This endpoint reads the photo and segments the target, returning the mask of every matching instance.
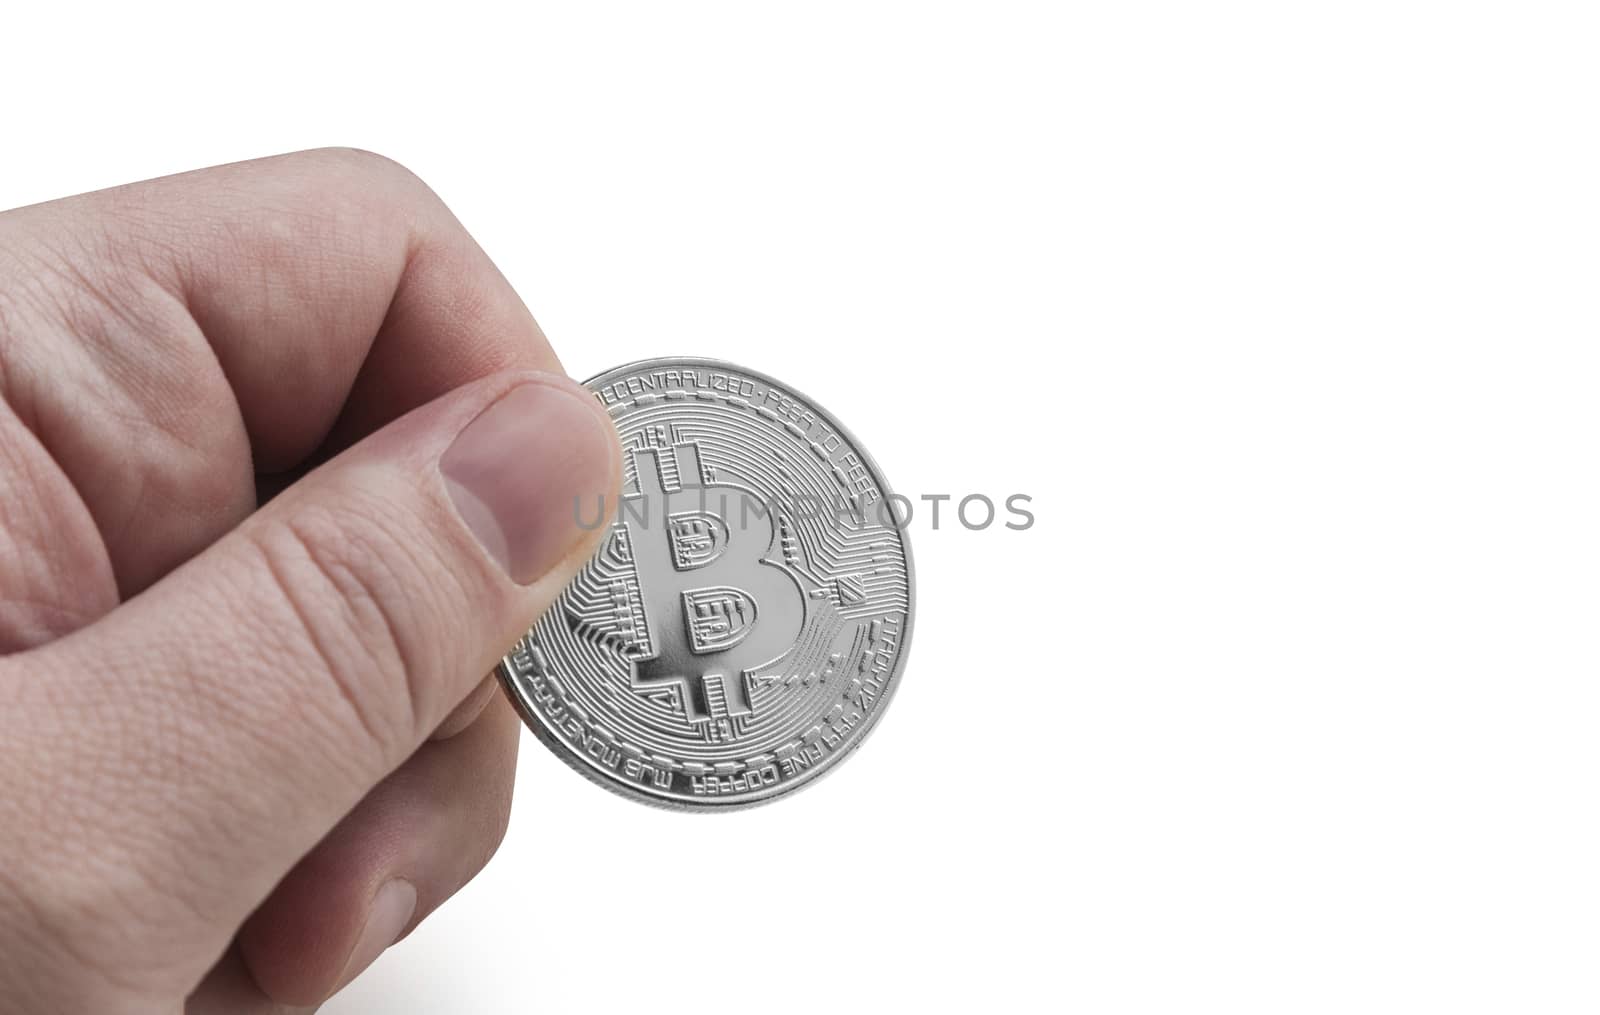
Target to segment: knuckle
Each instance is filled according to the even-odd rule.
[[[161,285],[152,266],[150,231],[141,223],[112,220],[110,206],[105,214],[88,219],[51,211],[48,206],[36,216],[26,242],[10,249],[7,292],[18,304],[31,311],[31,324],[36,328],[58,327],[88,342],[101,342],[113,348],[130,337],[156,339],[166,336],[185,320],[181,307]]]
[[[162,227],[126,216],[114,222],[109,201],[106,215],[70,217],[55,223],[48,205],[39,214],[47,219],[23,245],[0,250],[0,351],[8,362],[5,391],[39,411],[55,403],[54,390],[64,378],[93,392],[96,411],[82,414],[73,406],[72,426],[137,427],[142,438],[155,437],[163,446],[155,450],[139,444],[141,464],[188,456],[198,463],[222,446],[233,451],[236,434],[201,425],[232,405],[232,396],[204,336],[188,310],[165,283],[167,256],[157,236]],[[230,494],[222,486],[234,478],[202,466],[175,477],[186,491],[192,482],[210,501]]]
[[[419,587],[403,554],[369,510],[348,505],[304,507],[287,517],[262,525],[252,538],[277,601],[280,620],[291,628],[290,649],[304,666],[326,682],[332,693],[322,696],[384,749],[408,749],[416,734],[420,714],[426,714],[428,675],[436,665],[435,648],[416,630],[427,610],[414,603]]]
[[[299,280],[291,289],[304,289],[307,281],[342,284],[351,270],[401,272],[414,251],[448,219],[443,201],[415,174],[392,159],[361,149],[315,149],[277,157],[249,177],[250,196],[233,196],[230,205],[216,210],[218,231],[229,238],[231,269]],[[231,203],[257,207],[259,213],[238,218]]]
[[[359,171],[395,177],[407,177],[415,179],[415,174],[396,159],[373,151],[355,146],[328,146],[303,153],[308,156],[332,160],[351,167]]]
[[[395,159],[368,150],[351,147],[335,147],[311,150],[298,155],[313,163],[312,171],[326,180],[333,179],[350,189],[351,194],[364,197],[377,193],[392,202],[405,203],[435,203],[439,200],[432,190],[417,174]]]

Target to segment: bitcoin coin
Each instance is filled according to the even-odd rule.
[[[645,802],[688,808],[730,808],[769,800],[815,781],[857,747],[885,709],[905,664],[912,624],[913,580],[910,550],[896,500],[872,458],[832,416],[794,389],[752,370],[704,358],[664,358],[621,366],[585,382],[616,425],[624,452],[623,490],[616,504],[575,504],[578,525],[607,528],[597,553],[499,665],[498,674],[527,724],[559,757],[604,786]]]

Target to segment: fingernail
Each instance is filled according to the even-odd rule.
[[[481,544],[517,584],[530,584],[567,555],[585,534],[574,505],[580,503],[592,518],[598,498],[610,489],[614,436],[608,424],[588,403],[591,397],[577,388],[531,381],[506,392],[465,427],[439,461],[453,505]]]
[[[349,957],[336,989],[343,987],[368,967],[389,947],[396,941],[410,921],[416,905],[417,895],[415,888],[410,882],[399,877],[385,882],[375,894],[366,923]]]

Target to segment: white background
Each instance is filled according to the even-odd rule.
[[[1600,318],[1600,37],[1584,3],[830,4],[473,5],[199,4],[163,15],[133,3],[93,14],[36,3],[0,16],[0,207],[245,157],[335,143],[373,148],[406,163],[439,190],[524,294],[576,376],[660,353],[720,356],[782,377],[841,417],[904,493],[1031,493],[1038,523],[1028,532],[914,524],[919,614],[902,689],[868,746],[818,787],[754,812],[696,818],[646,809],[595,789],[527,739],[511,833],[488,871],[328,1009],[332,1012],[790,1012],[1041,1009],[1081,1012],[1576,1012],[1600,1007],[1600,728],[1597,356]]]

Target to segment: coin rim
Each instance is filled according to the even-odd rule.
[[[525,724],[546,748],[590,781],[631,800],[674,811],[703,812],[738,810],[758,806],[808,788],[836,769],[867,740],[894,699],[910,650],[914,625],[916,586],[910,538],[905,528],[898,528],[907,572],[907,600],[905,624],[886,690],[849,745],[795,780],[781,782],[746,795],[698,799],[667,795],[625,782],[600,769],[561,738],[524,699],[517,686],[507,652],[495,666],[501,686]],[[581,382],[586,387],[642,368],[672,365],[717,368],[743,374],[797,397],[845,439],[877,480],[885,500],[894,492],[883,470],[861,441],[823,406],[805,393],[760,371],[712,357],[670,356],[639,359],[607,369]],[[536,618],[527,630],[531,631],[541,618]]]

